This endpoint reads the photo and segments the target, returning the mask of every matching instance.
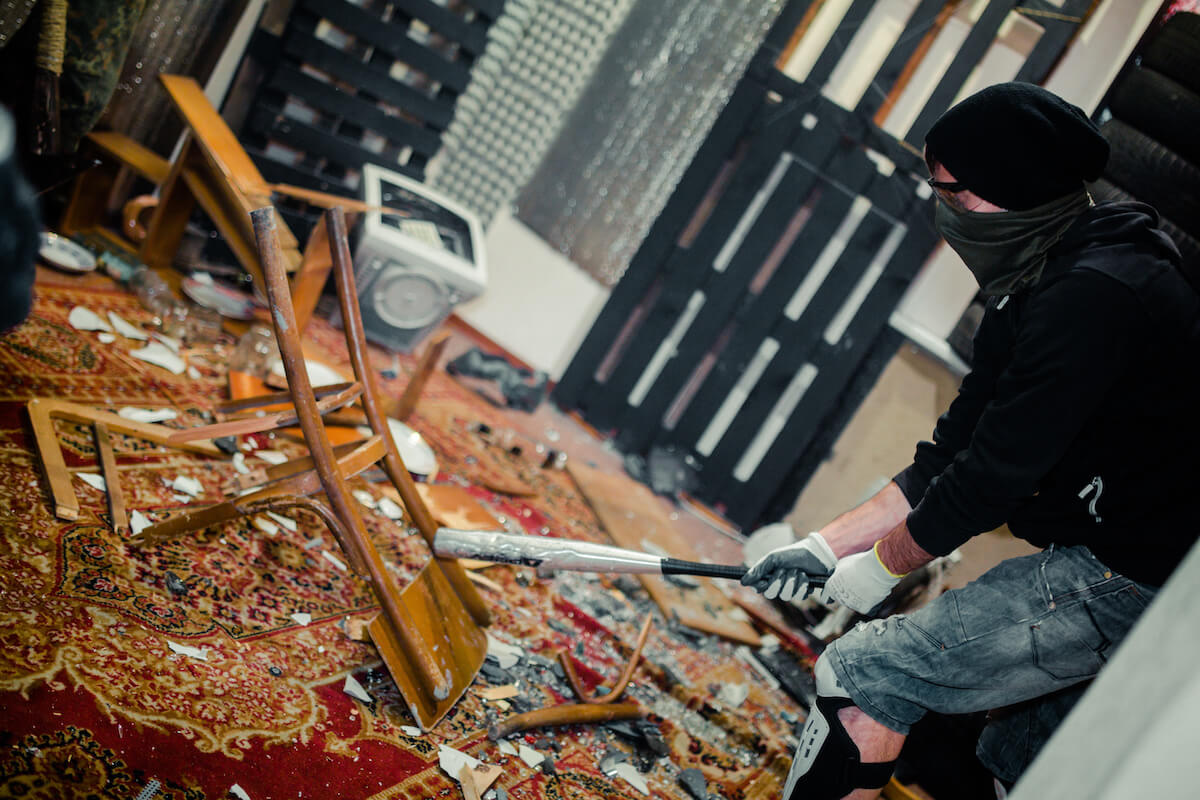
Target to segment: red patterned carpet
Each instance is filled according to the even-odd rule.
[[[506,590],[483,593],[496,617],[491,634],[536,655],[514,671],[522,694],[505,708],[470,691],[432,733],[412,737],[402,729],[414,724],[372,646],[348,638],[346,622],[369,618],[376,608],[369,588],[320,553],[338,550],[321,524],[297,514],[300,530],[266,535],[247,520],[139,550],[110,530],[104,493],[75,480],[82,515],[73,523],[56,519],[34,451],[24,403],[34,396],[58,397],[114,410],[124,406],[177,409],[182,424],[193,424],[226,391],[221,363],[233,340],[189,357],[200,377],[176,376],[126,355],[133,343],[119,337],[109,345],[66,324],[70,309],[80,304],[148,327],[149,315],[125,292],[40,282],[34,313],[24,325],[0,338],[0,761],[0,796],[31,798],[223,798],[236,783],[248,798],[455,798],[462,790],[438,765],[438,745],[448,745],[505,769],[496,784],[510,798],[643,797],[629,782],[603,774],[598,762],[612,747],[643,768],[653,798],[687,797],[675,778],[685,768],[699,768],[713,791],[728,799],[776,795],[787,764],[788,736],[801,710],[778,689],[771,689],[724,641],[678,634],[660,615],[629,695],[650,709],[669,753],[654,758],[608,729],[576,727],[530,734],[521,740],[549,757],[552,767],[530,767],[486,739],[486,727],[510,713],[569,700],[546,660],[571,647],[590,682],[615,680],[649,602],[637,584],[574,575],[543,582],[503,566],[485,571]],[[412,423],[437,451],[441,470],[434,480],[464,484],[508,526],[603,542],[605,535],[565,472],[520,467],[536,494],[518,499],[483,490],[490,473],[514,468],[502,455],[481,458],[467,419],[504,426],[503,415],[442,374],[432,378]],[[117,459],[127,506],[152,516],[184,502],[165,482],[183,474],[203,483],[199,502],[217,500],[233,464],[116,436]],[[430,557],[422,539],[378,513],[363,510],[371,534],[404,583]],[[69,468],[97,472],[91,436],[81,426],[58,424]],[[318,319],[308,331],[315,347],[344,358],[339,333]],[[746,684],[750,696],[735,709],[721,704],[713,692],[730,684]],[[342,691],[352,673],[373,698],[365,703]],[[204,649],[204,661],[173,652],[169,643]],[[392,364],[391,354],[377,353],[381,370]],[[292,619],[297,612],[312,615],[306,626]],[[400,392],[403,375],[386,387]]]

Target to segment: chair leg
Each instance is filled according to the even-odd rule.
[[[386,417],[379,401],[380,396],[373,371],[369,363],[365,332],[360,311],[346,232],[344,213],[341,208],[332,208],[325,215],[336,283],[348,348],[356,377],[363,386],[362,404],[372,430],[383,437],[386,447],[384,467],[419,531],[431,548],[437,525],[429,509],[421,498],[392,438]],[[477,623],[483,626],[490,624],[491,612],[457,560],[437,558],[439,567]]]
[[[469,685],[486,654],[486,638],[465,611],[455,618],[454,611],[463,607],[453,590],[446,599],[435,581],[416,581],[399,593],[378,552],[368,538],[355,503],[341,475],[321,421],[306,369],[279,243],[276,237],[274,210],[268,206],[251,212],[282,360],[303,433],[333,512],[344,526],[348,546],[363,562],[382,608],[382,615],[370,627],[381,635],[375,643],[422,727],[432,726]],[[421,571],[432,579],[440,576],[440,572],[427,569]],[[438,637],[436,653],[427,637]],[[420,596],[404,599],[415,588]]]

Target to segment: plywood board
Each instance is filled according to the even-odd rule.
[[[604,472],[570,461],[566,467],[617,546],[644,551],[646,541],[677,559],[698,560],[695,551],[667,516],[659,498],[647,487],[620,473]],[[693,578],[700,585],[695,588],[683,588],[657,575],[640,575],[640,579],[665,615],[675,617],[686,626],[754,646],[760,645],[760,637],[745,619],[745,613],[736,607],[706,578]]]

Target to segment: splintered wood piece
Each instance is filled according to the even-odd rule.
[[[96,421],[93,426],[94,434],[102,472],[105,481],[111,518],[114,531],[123,535],[127,532],[129,525],[111,441],[107,425],[101,421]]]
[[[488,728],[488,739],[495,741],[515,733],[535,728],[574,724],[604,723],[605,722],[642,718],[646,715],[641,707],[634,703],[589,704],[580,703],[553,706],[511,716]]]
[[[365,440],[334,446],[334,453],[343,476],[346,480],[353,477],[369,467],[383,457],[384,446],[381,437],[376,435]],[[315,460],[310,456],[296,458],[283,463],[262,468],[256,468],[245,474],[237,476],[229,482],[228,488],[235,492],[269,484],[315,468]]]
[[[170,437],[171,444],[207,439],[244,435],[294,425],[298,420],[299,411],[295,409],[253,416],[243,417],[228,421],[202,426],[177,430]],[[349,384],[342,390],[316,401],[315,406],[318,415],[351,403],[362,394],[362,385],[356,382]]]
[[[622,474],[603,472],[575,462],[568,462],[567,469],[616,545],[635,550],[646,550],[643,540],[655,545],[676,559],[701,561],[685,537],[677,530],[662,508],[661,501],[649,488]],[[753,646],[760,646],[761,639],[750,623],[735,617],[745,617],[707,578],[695,578],[699,587],[683,588],[657,575],[638,575],[648,591],[667,618],[675,616],[683,625]]]
[[[153,443],[200,454],[223,457],[223,453],[210,442],[196,442],[176,443],[169,440],[175,429],[159,424],[134,422],[112,413],[54,398],[33,398],[27,406],[41,463],[49,483],[56,516],[61,519],[76,520],[79,515],[79,506],[61,450],[53,422],[55,418],[83,424],[104,423],[110,432],[137,437]]]
[[[242,372],[230,371],[230,378],[232,399],[218,403],[213,408],[214,415],[221,420],[232,418],[241,413],[253,410],[283,410],[291,406],[291,393],[286,390],[246,396],[240,390],[244,387],[232,385],[236,374],[238,381],[248,384],[255,381],[261,387],[263,383],[254,377]],[[314,396],[319,399],[343,392],[352,386],[353,382],[338,383],[314,387]]]
[[[387,415],[401,421],[407,421],[415,409],[425,385],[432,374],[449,340],[449,333],[444,333],[439,335],[426,347],[414,372],[400,397],[393,407],[387,408]]]
[[[416,490],[429,509],[439,526],[463,530],[497,530],[503,527],[500,523],[480,502],[463,487],[453,484],[434,484],[422,483],[416,485]]]

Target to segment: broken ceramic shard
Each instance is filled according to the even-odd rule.
[[[81,306],[75,306],[68,315],[68,323],[77,330],[88,331],[98,331],[111,332],[112,328],[106,321],[93,311]]]
[[[389,519],[394,520],[399,520],[404,518],[404,511],[400,506],[389,498],[386,497],[379,499],[377,507],[380,512]]]
[[[245,457],[243,453],[239,452],[234,454],[232,461],[235,470],[240,474],[246,474],[250,472],[250,470],[245,464]]]
[[[236,783],[229,788],[229,794],[233,795],[240,800],[251,800],[250,796]]]
[[[366,703],[372,702],[373,698],[369,695],[358,680],[352,675],[347,675],[343,687],[343,691],[347,694]]]
[[[336,567],[342,571],[348,571],[348,566],[333,554],[327,550],[323,550],[321,555]]]
[[[272,511],[267,511],[266,515],[280,525],[292,532],[298,531],[298,524],[296,521]]]
[[[626,763],[617,763],[613,769],[611,775],[616,777],[620,777],[644,795],[649,795],[649,788],[645,779],[632,764]]]
[[[146,341],[149,337],[145,332],[128,322],[112,311],[107,311],[108,320],[117,333],[128,339],[140,341]]]
[[[179,474],[171,483],[171,487],[177,491],[183,493],[193,496],[197,496],[203,492],[203,484],[199,481],[193,478]]]
[[[207,661],[207,653],[205,649],[179,644],[168,640],[167,643],[169,647],[173,652],[199,660]]]
[[[129,352],[131,356],[163,368],[177,375],[185,372],[186,366],[180,357],[165,346],[157,342],[152,342],[143,348]]]
[[[92,488],[102,492],[107,491],[107,487],[104,477],[96,473],[76,473],[77,476]]]
[[[255,450],[253,454],[265,461],[274,465],[278,465],[286,462],[289,458],[284,454],[275,450],[263,449],[265,450]]]
[[[422,731],[418,728],[413,726],[403,725],[399,728],[405,735],[411,738],[418,738],[422,736]]]
[[[154,410],[127,406],[119,409],[117,414],[123,418],[142,423],[157,423],[178,418],[178,412],[172,409],[160,409]]]
[[[741,683],[725,683],[721,687],[717,694],[717,699],[726,704],[734,708],[740,707],[747,697],[749,693],[749,688],[747,684]]]
[[[362,505],[369,509],[374,509],[376,506],[376,502],[374,498],[370,493],[360,489],[352,490],[353,497]]]
[[[279,526],[272,522],[261,517],[255,517],[253,520],[253,524],[261,531],[269,536],[276,536],[279,530]]]
[[[505,643],[495,638],[490,633],[487,634],[488,644],[487,658],[496,661],[500,669],[507,669],[517,663],[523,655],[523,650],[519,648]]]
[[[509,740],[503,739],[498,742],[499,749],[503,754],[516,756],[518,752],[517,748]]]
[[[173,352],[177,354],[179,353],[182,345],[181,341],[175,338],[156,332],[155,331],[152,335],[154,339],[161,343]]]
[[[439,744],[439,766],[448,774],[457,780],[460,770],[464,765],[471,771],[481,765],[480,761],[467,754],[443,744]]]
[[[524,744],[520,744],[518,748],[518,755],[530,768],[535,768],[545,760],[545,755],[534,749]]]
[[[116,337],[113,333],[101,332],[97,334],[97,340],[104,344],[111,344],[116,341]]]
[[[134,535],[138,534],[153,523],[140,511],[134,510],[130,517],[130,526]]]
[[[305,626],[310,625],[312,618],[310,613],[298,612],[290,615],[291,618],[300,625]]]

